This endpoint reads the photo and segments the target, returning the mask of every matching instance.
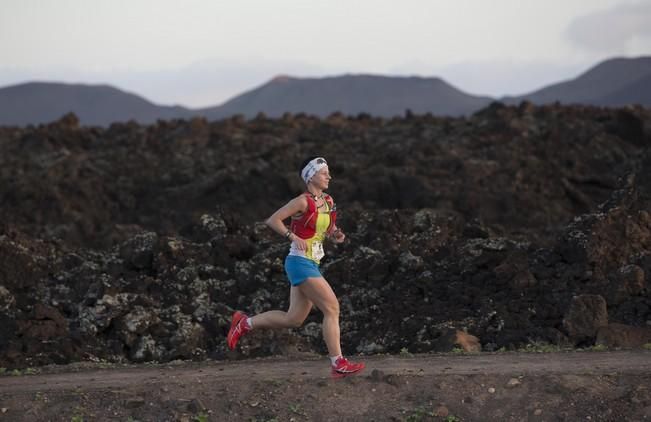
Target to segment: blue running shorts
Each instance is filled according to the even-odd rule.
[[[285,260],[285,271],[292,286],[297,286],[303,283],[307,278],[314,277],[323,277],[319,271],[319,267],[317,263],[307,258],[293,255],[288,255]]]

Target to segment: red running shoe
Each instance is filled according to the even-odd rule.
[[[227,337],[227,341],[228,347],[232,350],[234,349],[240,338],[242,336],[252,329],[250,327],[247,323],[248,316],[242,312],[238,311],[235,311],[232,317],[232,321],[230,329]]]
[[[332,365],[331,374],[333,378],[340,378],[355,374],[361,372],[365,367],[365,363],[355,363],[348,361],[345,357],[341,357]]]

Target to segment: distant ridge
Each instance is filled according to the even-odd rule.
[[[459,116],[472,114],[496,99],[468,94],[437,77],[395,77],[376,75],[348,75],[319,78],[300,78],[281,74],[260,86],[235,97],[221,105],[199,109],[157,105],[137,95],[106,85],[97,85],[32,82],[0,88],[0,125],[22,125],[45,123],[58,119],[66,113],[73,112],[78,116],[82,124],[106,126],[113,122],[133,120],[139,123],[148,124],[160,119],[186,118],[202,116],[212,120],[240,114],[250,118],[261,112],[270,117],[278,117],[286,112],[303,113],[324,117],[334,112],[352,115],[363,113],[384,117],[403,115],[407,109],[418,114],[429,113],[442,116]],[[499,101],[509,104],[517,104],[525,100],[538,104],[558,102],[566,104],[584,104],[613,107],[636,103],[651,108],[651,57],[609,59],[600,63],[573,79],[551,85],[524,95],[503,97]]]
[[[7,87],[0,89],[0,125],[21,125],[45,123],[55,120],[69,112],[74,112],[84,125],[107,125],[115,121],[124,121],[133,120],[143,123],[151,123],[159,119],[167,119],[177,117],[186,117],[191,114],[190,110],[182,107],[172,107],[156,105],[139,96],[125,92],[107,85],[66,84],[62,83],[32,82]]]
[[[567,104],[586,104],[604,106],[621,106],[629,104],[640,104],[647,107],[651,107],[651,57],[641,57],[639,58],[615,58],[600,63],[572,80],[554,84],[536,91],[519,96],[511,97],[505,97],[499,101],[509,104],[515,104],[525,100],[538,104],[546,104],[556,102]]]
[[[351,115],[362,113],[385,117],[401,115],[408,109],[415,113],[430,113],[438,115],[457,116],[469,114],[487,105],[493,100],[489,97],[482,97],[466,94],[439,78],[397,77],[366,75],[349,75],[321,78],[296,78],[281,74],[262,86],[234,98],[221,106],[199,110],[209,118],[218,118],[238,113],[251,117],[261,112],[271,117],[278,117],[287,112],[297,113],[302,112],[323,117],[335,112]]]

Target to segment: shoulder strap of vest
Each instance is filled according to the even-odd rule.
[[[307,200],[308,208],[306,212],[307,215],[310,215],[316,211],[316,203],[311,193],[305,191],[304,195],[306,196]]]
[[[305,192],[304,195],[306,196],[308,204],[308,213],[312,213],[312,212],[316,211],[316,202],[314,199],[312,194],[308,192]],[[334,205],[334,201],[332,197],[328,194],[324,194],[324,198],[327,202],[329,206],[329,208],[331,211]]]
[[[334,229],[336,223],[337,213],[336,207],[333,199],[330,195],[326,194],[323,198],[327,201],[330,213],[330,223],[327,230],[328,235],[330,235]]]

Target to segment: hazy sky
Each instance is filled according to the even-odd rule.
[[[494,95],[521,94],[561,80],[572,78],[605,58],[651,55],[651,0],[345,0],[183,0],[0,0],[0,86],[35,80],[92,83],[106,83],[143,96],[159,104],[180,104],[192,107],[216,105],[233,96],[261,85],[279,73],[302,77],[332,76],[347,73],[438,76],[468,93]]]

